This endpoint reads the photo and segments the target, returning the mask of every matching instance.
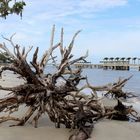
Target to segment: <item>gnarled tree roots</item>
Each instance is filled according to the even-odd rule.
[[[47,113],[51,121],[54,122],[56,127],[60,128],[62,123],[67,128],[73,129],[77,129],[74,134],[70,136],[69,140],[84,140],[90,137],[94,124],[94,122],[100,119],[105,118],[121,120],[127,120],[131,118],[136,121],[140,121],[137,113],[132,106],[127,106],[122,103],[121,98],[126,98],[133,97],[134,95],[125,93],[122,89],[125,84],[131,77],[123,80],[120,78],[118,82],[100,87],[95,87],[89,84],[87,78],[81,75],[82,70],[73,68],[74,64],[80,61],[84,61],[88,54],[79,58],[73,59],[71,52],[74,45],[75,38],[80,31],[79,31],[73,36],[72,40],[67,48],[63,48],[63,28],[61,32],[60,42],[55,45],[53,44],[55,28],[53,26],[51,38],[50,47],[43,55],[40,61],[38,61],[38,47],[34,52],[32,61],[29,63],[26,59],[28,54],[32,48],[31,46],[26,52],[24,47],[21,51],[21,47],[18,45],[13,43],[12,36],[10,39],[4,38],[10,42],[13,48],[13,53],[8,49],[5,44],[0,44],[0,48],[8,53],[12,61],[11,65],[2,66],[0,70],[0,74],[2,77],[2,72],[6,70],[10,70],[19,75],[24,79],[25,83],[19,86],[13,87],[6,87],[0,86],[0,90],[5,90],[10,92],[9,96],[5,98],[0,99],[0,112],[9,112],[9,115],[0,117],[0,123],[11,120],[19,122],[11,126],[20,125],[24,125],[32,116],[32,122],[34,122],[34,126],[37,127],[39,118],[45,113]],[[98,98],[98,92],[105,93],[103,98],[108,96],[119,101],[116,106],[112,107],[108,107],[103,105],[102,98]],[[21,105],[25,105],[28,109],[26,113],[20,118],[16,118],[11,116],[15,111],[16,113]],[[45,70],[49,61],[52,61],[56,69],[55,73],[47,73],[46,75]],[[53,51],[59,48],[60,50],[61,59],[60,64],[56,64],[56,61],[53,55]],[[92,91],[90,95],[83,94],[82,91],[87,88]],[[86,80],[85,86],[79,88],[79,84],[81,80]]]

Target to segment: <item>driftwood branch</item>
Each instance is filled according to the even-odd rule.
[[[82,70],[73,68],[75,63],[79,61],[86,61],[87,55],[88,57],[88,52],[83,56],[73,60],[73,55],[71,54],[76,36],[80,33],[80,31],[76,32],[73,37],[68,47],[64,48],[63,41],[63,36],[64,32],[62,27],[60,38],[60,42],[54,45],[55,26],[53,26],[50,43],[50,47],[43,55],[40,61],[38,59],[38,54],[39,48],[36,48],[32,59],[29,63],[26,59],[32,48],[31,46],[27,51],[19,45],[15,45],[12,40],[13,36],[9,39],[2,37],[8,41],[9,41],[13,48],[13,52],[10,51],[5,44],[0,44],[0,48],[8,53],[8,55],[13,59],[12,64],[5,66],[0,67],[0,76],[4,71],[8,70],[12,71],[18,74],[25,79],[25,83],[15,87],[6,87],[0,86],[0,90],[10,91],[10,94],[0,99],[0,112],[7,112],[10,114],[7,116],[0,116],[0,123],[11,120],[18,122],[17,124],[13,124],[12,126],[20,125],[24,125],[31,117],[34,124],[37,128],[38,122],[43,113],[47,113],[51,121],[54,122],[55,126],[59,128],[63,124],[66,128],[75,129],[73,135],[70,136],[69,140],[84,140],[89,138],[94,126],[94,122],[103,118],[115,119],[122,120],[134,119],[136,121],[140,121],[139,117],[137,113],[132,106],[127,106],[122,103],[121,98],[133,97],[133,95],[128,94],[122,90],[125,84],[131,77],[121,80],[120,78],[118,82],[97,87],[94,86],[89,83],[87,78],[82,76]],[[20,118],[15,118],[9,115],[17,111],[21,105],[25,105],[28,109],[26,113]],[[110,97],[118,101],[117,105],[110,108],[105,106],[101,100],[106,97]],[[57,67],[56,71],[52,74],[44,72],[46,67],[47,69],[47,64],[50,59],[52,59]],[[60,64],[56,64],[56,61],[54,60],[53,53],[55,49],[60,49],[61,59]],[[91,94],[87,95],[82,93],[86,88],[91,90]],[[86,84],[82,87],[79,87],[81,80],[86,80]],[[98,92],[103,93],[103,98],[98,98]]]

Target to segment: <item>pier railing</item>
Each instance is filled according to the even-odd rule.
[[[111,61],[107,62],[105,61],[101,61],[100,64],[85,63],[77,63],[76,62],[75,67],[80,68],[89,68],[94,69],[95,68],[100,69],[104,69],[108,70],[106,69],[119,70],[130,70],[130,68],[135,67],[140,71],[140,64],[136,64],[132,63],[134,64],[131,63],[130,65],[129,61]]]

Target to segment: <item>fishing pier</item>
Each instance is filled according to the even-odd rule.
[[[101,61],[100,62],[99,64],[93,64],[89,62],[80,62],[75,64],[75,67],[80,68],[86,68],[95,69],[93,68],[108,70],[108,69],[115,70],[127,70],[127,71],[131,69],[131,68],[135,68],[139,70],[137,71],[140,71],[140,59],[139,59],[135,57],[136,58],[108,58],[110,59],[105,58]]]

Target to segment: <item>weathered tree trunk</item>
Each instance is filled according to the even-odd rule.
[[[0,122],[10,121],[8,120],[18,121],[18,123],[11,126],[19,125],[23,125],[31,118],[37,128],[38,121],[42,114],[47,113],[51,121],[55,123],[55,126],[59,128],[62,124],[66,126],[66,128],[77,129],[76,133],[75,133],[68,139],[73,140],[85,140],[89,138],[93,128],[94,122],[104,117],[113,119],[117,116],[120,120],[120,115],[129,117],[131,114],[135,120],[138,120],[137,114],[132,114],[132,112],[136,112],[130,107],[124,106],[119,98],[133,97],[133,95],[126,94],[122,89],[127,80],[128,80],[132,77],[122,80],[120,79],[118,82],[100,87],[95,87],[89,84],[87,78],[81,75],[82,70],[80,69],[75,70],[72,66],[79,61],[83,60],[83,62],[88,55],[88,52],[86,55],[76,59],[73,59],[73,55],[71,53],[74,43],[76,37],[80,31],[75,34],[67,48],[63,48],[63,28],[61,32],[60,42],[53,46],[55,27],[53,27],[52,32],[51,38],[50,47],[43,55],[40,61],[38,61],[38,54],[39,48],[36,49],[33,55],[33,60],[29,63],[26,59],[28,54],[32,48],[31,46],[26,52],[24,47],[21,51],[21,47],[19,45],[15,45],[12,40],[13,35],[10,39],[4,38],[10,42],[13,48],[13,53],[8,49],[5,44],[0,44],[0,48],[5,51],[11,58],[12,62],[10,65],[1,67],[0,72],[1,77],[3,71],[8,70],[12,71],[20,75],[25,81],[25,83],[19,86],[13,87],[4,87],[0,86],[0,89],[8,91],[11,93],[8,97],[0,99],[0,110],[1,112],[5,111],[10,113],[6,116],[0,117]],[[118,99],[118,105],[112,108],[108,108],[103,105],[102,100],[98,96],[98,92],[102,92],[102,91],[106,92],[105,96],[111,95],[112,98]],[[21,105],[26,105],[28,108],[27,112],[20,118],[15,118],[9,115],[17,111]],[[57,70],[52,74],[45,74],[45,67],[47,67],[47,64],[51,59]],[[53,55],[53,51],[56,49],[60,49],[61,59],[60,64],[56,64],[55,58]],[[87,88],[92,90],[91,95],[82,94],[81,91]],[[78,89],[80,81],[86,79],[86,85]],[[60,85],[60,78],[62,83]]]

